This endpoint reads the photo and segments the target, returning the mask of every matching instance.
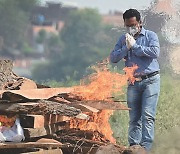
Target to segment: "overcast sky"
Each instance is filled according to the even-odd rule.
[[[71,4],[75,5],[79,7],[87,7],[96,8],[102,13],[108,13],[110,9],[111,10],[113,11],[114,10],[125,11],[125,10],[130,8],[143,9],[148,7],[153,0],[40,0],[44,2],[47,1],[52,1],[61,2],[67,4]]]

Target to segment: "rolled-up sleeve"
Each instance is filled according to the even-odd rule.
[[[118,41],[115,46],[113,51],[111,52],[110,57],[110,61],[113,63],[117,63],[118,62],[126,56],[127,56],[128,49],[125,43],[125,38],[123,35]]]
[[[133,49],[136,56],[145,56],[153,58],[157,58],[159,56],[160,52],[160,47],[158,37],[156,33],[153,32],[149,33],[148,41],[149,40],[148,46],[146,46],[138,45],[136,42],[132,48]]]

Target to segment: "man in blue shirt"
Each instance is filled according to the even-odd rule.
[[[138,69],[135,71],[134,76],[139,79],[133,84],[128,84],[127,95],[127,99],[128,107],[132,109],[129,111],[129,115],[130,119],[129,123],[128,140],[131,147],[139,146],[144,147],[146,151],[150,151],[154,138],[154,126],[156,110],[159,95],[160,91],[160,79],[159,70],[160,72],[159,65],[157,59],[159,55],[160,51],[160,47],[159,42],[157,35],[153,32],[145,29],[142,26],[140,13],[134,9],[130,9],[125,11],[123,15],[124,23],[127,29],[127,33],[121,36],[118,41],[110,55],[110,59],[112,63],[118,63],[121,59],[125,59],[125,66],[130,67],[134,65],[134,64],[138,65]]]

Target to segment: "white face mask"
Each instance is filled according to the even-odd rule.
[[[131,27],[127,27],[127,31],[130,35],[134,36],[139,32],[139,28],[135,26]]]

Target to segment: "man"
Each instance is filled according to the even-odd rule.
[[[129,124],[128,139],[130,146],[134,147],[138,145],[139,146],[143,147],[146,151],[150,151],[154,138],[154,126],[156,110],[159,95],[160,91],[160,79],[159,70],[160,72],[159,65],[157,59],[159,55],[160,51],[159,41],[157,36],[154,32],[147,30],[142,27],[141,17],[139,12],[135,9],[126,10],[123,16],[125,26],[127,29],[127,33],[121,36],[114,49],[110,55],[110,59],[112,63],[118,63],[121,59],[125,59],[125,64],[128,68],[134,65],[134,64],[138,65],[138,68],[133,76],[139,79],[133,84],[128,84],[127,95],[127,99],[128,107],[132,109],[129,112],[130,119]]]

